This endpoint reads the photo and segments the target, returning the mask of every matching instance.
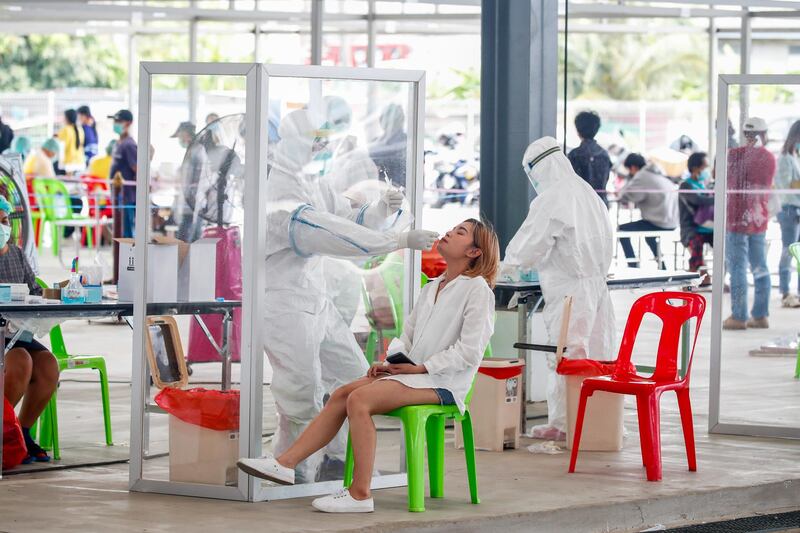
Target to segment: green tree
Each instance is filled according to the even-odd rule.
[[[609,99],[627,101],[643,99],[658,100],[699,100],[705,97],[707,65],[704,38],[696,35],[676,34],[571,34],[569,38],[567,62],[567,80],[570,99]],[[562,38],[559,54],[560,79],[563,79],[564,55]]]
[[[0,90],[14,91],[33,90],[43,90],[71,87],[119,88],[123,86],[125,72],[121,58],[115,47],[110,47],[99,38],[94,36],[77,37],[65,35],[45,35],[11,36],[0,36],[0,62],[3,66],[3,76],[0,76]]]

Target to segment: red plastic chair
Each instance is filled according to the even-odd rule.
[[[642,457],[649,481],[659,481],[662,477],[661,442],[660,437],[660,397],[666,391],[675,391],[677,395],[689,467],[689,471],[696,471],[696,458],[689,385],[692,358],[706,304],[705,299],[697,294],[681,292],[662,292],[645,295],[634,303],[629,314],[614,373],[610,376],[588,378],[583,381],[569,469],[570,474],[574,472],[578,453],[584,416],[588,398],[596,391],[636,396]],[[640,376],[632,371],[630,362],[635,339],[643,318],[649,312],[659,317],[663,324],[657,352],[656,369],[651,377]],[[692,318],[696,318],[695,333],[687,369],[684,377],[680,378],[678,363],[680,334],[683,324]]]

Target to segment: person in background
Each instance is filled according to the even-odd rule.
[[[193,143],[196,135],[196,126],[190,122],[181,122],[171,137],[177,139],[181,148],[186,151],[180,170],[180,186],[175,198],[172,209],[174,222],[179,225],[176,237],[185,242],[193,242],[201,237],[202,225],[195,215],[193,207],[197,205],[196,198],[199,183],[204,171],[208,166],[208,158],[203,142]]]
[[[212,124],[211,123],[216,121],[220,118],[218,114],[214,112],[210,112],[206,117],[205,122],[206,125]]]
[[[84,152],[86,161],[88,162],[99,153],[99,140],[96,127],[96,122],[91,113],[89,106],[83,105],[78,108],[77,111],[80,123],[84,132]]]
[[[50,458],[31,436],[30,429],[39,417],[57,388],[59,376],[59,369],[57,361],[51,352],[31,336],[23,334],[5,355],[4,384],[4,397],[15,407],[22,399],[22,405],[18,416],[29,455],[22,463],[39,462],[48,462]],[[5,197],[0,197],[0,283],[25,283],[31,294],[41,295],[42,291],[36,281],[35,276],[23,250],[11,242],[11,230],[9,215],[12,211],[12,207]],[[13,334],[7,333],[5,340],[7,347],[13,338]]]
[[[723,322],[723,329],[738,330],[749,328],[768,328],[769,302],[771,283],[766,256],[766,232],[770,216],[768,204],[776,167],[775,157],[765,147],[768,141],[766,121],[758,117],[747,118],[742,129],[745,145],[729,150],[727,178],[728,185],[725,255],[726,264],[730,275],[730,283],[732,315]],[[748,284],[747,271],[748,263],[753,276],[754,294],[753,306],[748,317]],[[751,190],[765,191],[761,194],[752,194]]]
[[[91,177],[97,179],[110,179],[110,171],[113,159],[112,157],[117,141],[112,139],[106,146],[104,154],[99,154],[92,158],[89,162],[86,174]]]
[[[23,161],[25,160],[31,149],[31,142],[29,138],[25,136],[19,136],[13,141],[13,146],[0,153],[2,153],[2,155],[6,155],[10,153],[15,153],[20,155]]]
[[[595,190],[606,205],[608,206],[606,188],[612,166],[608,153],[594,139],[601,126],[601,119],[595,111],[582,111],[576,115],[574,123],[581,142],[579,146],[573,149],[568,155],[569,160],[575,172]]]
[[[12,129],[8,125],[3,122],[2,117],[0,117],[0,153],[11,147],[14,137],[14,133]]]
[[[59,146],[57,141],[52,138],[48,138],[43,143],[39,149],[31,151],[24,163],[23,168],[23,172],[27,179],[38,178],[55,178],[55,173],[53,164],[57,161],[59,153]]]
[[[72,109],[67,109],[64,113],[65,124],[58,132],[55,137],[62,142],[64,151],[60,163],[61,167],[65,173],[69,173],[84,169],[85,164],[84,148],[84,133],[83,128],[78,125],[78,115],[76,110]]]
[[[384,133],[369,146],[369,154],[375,164],[383,174],[389,178],[395,187],[404,187],[406,183],[406,165],[407,135],[405,131],[405,123],[406,119],[404,111],[400,105],[392,103],[385,107],[381,113],[379,122]]]
[[[730,119],[728,119],[728,149],[735,148],[739,146],[739,144],[736,139],[735,135],[736,131]]]
[[[128,109],[122,109],[113,115],[109,116],[114,122],[113,126],[114,132],[120,136],[113,153],[110,174],[112,180],[116,179],[118,174],[122,181],[122,192],[116,200],[117,207],[122,209],[123,228],[122,233],[123,237],[131,239],[134,235],[136,192],[136,183],[138,148],[136,143],[130,134],[130,128],[133,121],[133,115]]]
[[[783,307],[795,308],[800,306],[800,298],[790,290],[790,282],[794,268],[792,256],[789,251],[789,246],[800,240],[800,164],[798,164],[798,154],[800,150],[800,120],[794,122],[790,128],[777,163],[777,172],[775,176],[775,188],[781,190],[798,189],[796,194],[781,194],[781,211],[776,215],[781,228],[782,246],[782,252],[779,265],[779,282]],[[798,292],[800,292],[800,280],[798,280]]]
[[[705,266],[703,252],[704,244],[713,245],[713,214],[714,196],[710,194],[704,194],[700,192],[707,190],[711,179],[707,154],[703,152],[690,154],[687,164],[689,175],[680,185],[679,206],[681,243],[690,250],[689,270],[693,272],[703,271]],[[711,281],[708,275],[702,282],[703,286],[710,285]]]
[[[656,165],[648,164],[642,154],[632,153],[626,157],[623,165],[632,177],[618,194],[619,203],[632,202],[641,213],[643,219],[619,225],[618,230],[627,232],[646,231],[673,231],[679,224],[678,196],[674,183],[658,169]],[[635,268],[639,267],[630,238],[623,236],[620,240],[628,265]],[[656,237],[645,237],[646,242],[655,257],[659,257],[658,241]],[[658,267],[665,271],[666,267],[662,261]]]

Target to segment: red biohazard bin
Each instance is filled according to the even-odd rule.
[[[525,365],[524,360],[494,358],[483,360],[475,378],[472,397],[469,407],[473,424],[475,448],[480,450],[501,451],[507,448],[516,449],[519,444],[520,426],[522,402],[522,373]],[[456,430],[456,447],[464,447],[460,429]]]
[[[580,450],[593,451],[620,451],[623,446],[623,406],[624,396],[605,392],[596,392],[588,399],[580,445]],[[557,373],[566,377],[567,414],[567,448],[571,449],[579,405],[582,382],[586,378],[613,374],[617,361],[606,362],[588,359],[571,359],[563,357],[557,367]]]

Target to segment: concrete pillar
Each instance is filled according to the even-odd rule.
[[[557,107],[557,72],[558,0],[533,0],[509,2],[505,0],[483,0],[481,23],[482,40],[481,69],[481,211],[496,227],[502,252],[527,215],[530,200],[534,193],[522,169],[521,160],[526,147],[531,141],[546,135],[555,136]]]

